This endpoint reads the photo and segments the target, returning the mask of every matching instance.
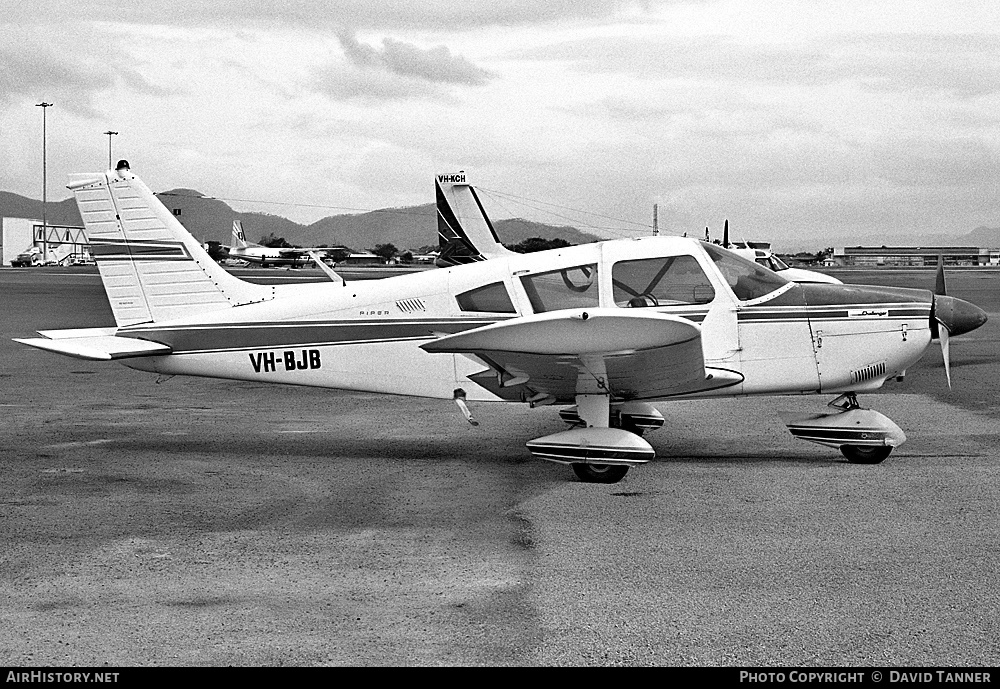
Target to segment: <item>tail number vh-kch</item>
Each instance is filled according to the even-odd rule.
[[[249,354],[250,361],[256,373],[277,371],[277,366],[283,366],[285,371],[316,369],[321,367],[320,351],[315,349],[308,350],[286,350],[279,355],[275,352],[258,352]]]

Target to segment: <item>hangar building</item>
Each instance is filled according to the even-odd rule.
[[[833,265],[874,267],[879,266],[897,266],[928,267],[937,265],[939,256],[943,256],[945,265],[954,266],[1000,266],[1000,248],[992,248],[956,246],[904,247],[835,247],[832,259]]]

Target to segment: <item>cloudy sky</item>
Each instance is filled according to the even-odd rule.
[[[239,210],[259,210],[309,223],[330,214],[431,202],[434,173],[465,170],[486,193],[490,213],[576,226],[607,237],[648,234],[655,202],[663,231],[699,233],[728,219],[738,236],[773,239],[778,249],[833,245],[849,238],[874,241],[907,233],[957,235],[983,225],[1000,227],[1000,4],[992,0],[749,0],[745,1],[491,0],[385,2],[378,0],[173,0],[139,3],[104,0],[0,1],[0,189],[41,198],[42,100],[55,104],[47,110],[49,199],[64,199],[66,175],[105,168],[111,129],[115,159],[124,157],[155,192],[181,186],[226,200]]]

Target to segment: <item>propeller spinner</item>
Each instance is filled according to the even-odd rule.
[[[987,320],[986,312],[972,303],[947,295],[943,264],[943,258],[939,257],[935,289],[930,319],[931,337],[939,340],[942,350],[945,370],[949,388],[951,388],[949,340],[951,336],[969,332],[982,326]]]

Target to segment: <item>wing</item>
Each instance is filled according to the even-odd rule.
[[[571,403],[577,394],[609,394],[617,400],[653,399],[723,387],[741,382],[743,376],[727,371],[705,369],[700,326],[684,318],[652,312],[596,308],[554,312],[522,317],[443,337],[421,346],[428,352],[459,353],[475,356],[493,369],[470,376],[473,381],[506,400],[529,400],[552,396],[548,401]]]

